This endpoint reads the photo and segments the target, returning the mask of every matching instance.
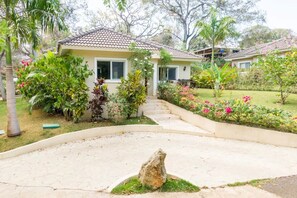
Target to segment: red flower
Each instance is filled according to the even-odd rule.
[[[26,67],[27,66],[29,66],[32,61],[32,59],[28,59],[30,60],[23,60],[22,59],[21,64]]]
[[[233,112],[232,108],[230,107],[226,107],[225,110],[226,114],[229,114]]]
[[[207,114],[211,111],[209,110],[211,109],[205,108],[201,111],[205,114]]]
[[[243,99],[244,102],[247,103],[251,100],[251,96],[244,96]]]

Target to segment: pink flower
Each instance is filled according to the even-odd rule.
[[[190,87],[188,86],[184,86],[183,88],[182,86],[182,91],[187,92],[185,91],[189,91]]]
[[[189,100],[194,100],[195,98],[193,94],[189,94],[191,95],[188,95]]]
[[[195,109],[196,107],[195,103],[194,105],[193,103],[190,107],[191,109]]]
[[[221,117],[222,116],[222,112],[217,112],[215,113],[216,117]]]
[[[19,83],[19,87],[22,88],[26,85],[25,84],[23,81],[20,85]]]
[[[22,59],[21,64],[26,67],[27,66],[29,66],[32,61],[32,59],[28,59],[30,60],[23,60]]]
[[[229,114],[233,112],[231,111],[233,111],[231,107],[226,107],[225,110],[226,114]]]
[[[205,104],[209,104],[210,103],[207,99],[205,102]]]
[[[205,108],[201,111],[205,114],[207,114],[211,111],[209,110],[211,109]]]
[[[243,99],[244,102],[247,103],[251,100],[251,96],[244,96]]]

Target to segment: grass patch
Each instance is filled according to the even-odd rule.
[[[236,90],[225,90],[222,92],[222,96],[218,99],[222,100],[226,100],[240,98],[247,95],[252,96],[252,104],[257,105],[262,105],[271,108],[276,108],[284,110],[290,112],[295,116],[297,116],[297,94],[292,94],[288,97],[287,102],[284,106],[277,102],[279,101],[279,96],[276,96],[280,93],[279,92],[267,91],[258,91]],[[213,96],[213,90],[211,89],[206,89],[198,88],[200,89],[196,89],[196,94],[201,98],[204,100],[210,100],[208,101],[213,102],[216,100]]]
[[[260,188],[263,185],[271,180],[272,179],[257,179],[253,180],[245,182],[236,182],[231,184],[227,184],[227,186],[231,187],[242,186],[247,185],[251,185],[251,186]]]
[[[164,185],[159,189],[154,191],[163,192],[196,192],[200,191],[199,187],[196,186],[184,180],[175,178],[168,178]],[[133,177],[128,181],[114,188],[111,193],[116,194],[141,194],[145,193],[154,192],[150,187],[144,186],[141,184],[137,177]]]
[[[19,122],[22,132],[22,136],[8,138],[6,135],[0,135],[0,152],[10,150],[22,146],[36,142],[40,140],[52,137],[57,135],[76,131],[91,128],[97,127],[112,126],[116,124],[106,120],[102,121],[96,123],[83,121],[78,123],[69,122],[65,120],[63,116],[59,115],[50,115],[38,109],[33,111],[31,115],[29,114],[28,109],[28,105],[27,101],[18,97],[16,106]],[[6,102],[0,100],[0,129],[4,129],[6,132],[7,118]],[[140,118],[132,118],[126,121],[122,124],[157,124],[145,116]],[[47,130],[43,130],[42,125],[46,123],[55,123],[60,124],[61,127],[59,128]]]

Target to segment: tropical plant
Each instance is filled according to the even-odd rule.
[[[161,47],[160,54],[160,77],[161,81],[165,81],[166,80],[166,76],[167,68],[168,64],[172,61],[172,55],[166,50],[162,48]]]
[[[41,30],[45,31],[48,30],[53,30],[53,28],[57,26],[60,30],[64,28],[63,17],[65,10],[63,9],[59,0],[4,0],[0,2],[1,10],[0,14],[1,16],[1,20],[7,24],[8,31],[5,38],[6,44],[5,43],[6,66],[7,105],[8,113],[7,112],[8,119],[7,132],[7,136],[16,136],[21,134],[21,132],[18,121],[16,111],[15,86],[13,80],[12,51],[12,45],[16,46],[20,43],[30,42],[33,43],[37,43],[39,37],[37,33]],[[14,43],[14,38],[16,40]],[[36,46],[35,44],[32,46]]]
[[[58,113],[63,114],[66,120],[73,120],[74,122],[78,122],[80,118],[84,113],[87,107],[88,101],[88,87],[86,84],[86,79],[93,73],[88,69],[88,65],[84,63],[82,58],[71,56],[59,57],[51,52],[32,63],[29,61],[22,61],[23,67],[18,70],[17,75],[18,76],[17,87],[25,98],[29,99],[31,110],[35,106],[42,107],[45,112],[50,113]]]
[[[216,45],[223,41],[228,37],[234,36],[237,35],[234,28],[235,20],[231,17],[225,17],[219,18],[218,15],[217,11],[213,8],[212,7],[210,14],[210,16],[209,21],[203,22],[205,21],[198,21],[196,25],[200,30],[199,35],[201,37],[208,41],[212,48],[212,53],[211,60],[212,66],[214,63],[214,51],[215,45]]]
[[[259,66],[263,69],[266,79],[271,81],[276,85],[279,87],[280,95],[280,100],[281,104],[285,104],[286,101],[288,97],[291,92],[297,85],[297,50],[293,50],[285,55],[286,56],[282,56],[277,52],[273,52],[268,54],[264,57],[259,59],[259,62],[256,64]]]
[[[146,102],[146,97],[145,86],[142,85],[141,80],[142,75],[140,70],[136,70],[135,73],[128,73],[128,77],[127,79],[121,78],[121,84],[117,87],[118,91],[118,96],[126,100],[128,105],[127,116],[129,118],[130,118],[132,114],[136,113],[137,114],[139,106]]]
[[[148,86],[148,82],[153,75],[153,63],[151,62],[152,54],[149,50],[141,49],[142,48],[137,48],[136,43],[131,43],[131,45],[129,47],[129,51],[133,52],[129,59],[134,70],[140,70],[141,72],[142,78],[144,79],[144,83],[146,90],[146,94],[147,92]]]
[[[91,109],[91,119],[92,121],[96,121],[102,119],[102,115],[104,111],[103,107],[107,101],[108,93],[107,85],[105,84],[104,83],[104,79],[101,78],[96,80],[98,81],[94,82],[95,85],[92,92],[93,94],[93,99],[90,101],[89,102],[88,109]]]
[[[108,118],[113,122],[117,124],[119,124],[123,122],[127,117],[128,111],[128,105],[125,99],[120,97],[116,94],[110,94],[108,97],[108,101],[106,104],[106,106],[108,114]]]
[[[232,67],[227,64],[220,68],[215,63],[215,65],[209,68],[204,70],[200,73],[197,75],[192,76],[192,78],[196,85],[204,84],[202,85],[205,86],[209,86],[214,89],[214,96],[216,97],[220,97],[222,91],[227,84],[232,82],[236,80],[238,73],[236,68]]]

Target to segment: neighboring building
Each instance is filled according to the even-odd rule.
[[[116,32],[105,28],[100,28],[84,33],[77,36],[71,37],[58,42],[58,54],[64,54],[68,53],[83,57],[88,64],[90,69],[94,71],[94,75],[87,79],[87,83],[91,90],[93,86],[93,82],[98,78],[102,77],[106,79],[106,83],[110,92],[115,92],[117,86],[120,82],[121,77],[126,77],[128,72],[131,71],[131,65],[128,60],[131,55],[129,48],[131,42],[135,42],[138,48],[146,49],[152,51],[152,61],[154,64],[154,73],[153,77],[149,83],[148,95],[156,95],[157,91],[157,86],[159,79],[159,64],[160,60],[159,51],[163,48],[172,54],[173,59],[167,70],[167,79],[173,81],[190,79],[191,63],[200,61],[202,57],[154,42],[137,39],[125,34]]]
[[[251,67],[252,63],[257,62],[259,57],[271,52],[278,50],[281,54],[285,54],[287,52],[292,50],[292,48],[296,48],[297,46],[297,38],[281,38],[283,39],[276,40],[272,42],[268,43],[260,44],[253,47],[248,48],[237,53],[229,55],[230,56],[225,57],[225,61],[230,61],[233,67],[237,67],[241,69],[248,69]]]
[[[214,49],[214,57],[217,58],[223,58],[231,54],[239,52],[239,49],[233,48],[224,47],[220,46],[216,46]],[[210,60],[211,60],[212,52],[212,48],[210,47],[206,47],[208,48],[201,49],[194,52],[196,55],[200,55],[204,57],[205,59]]]

